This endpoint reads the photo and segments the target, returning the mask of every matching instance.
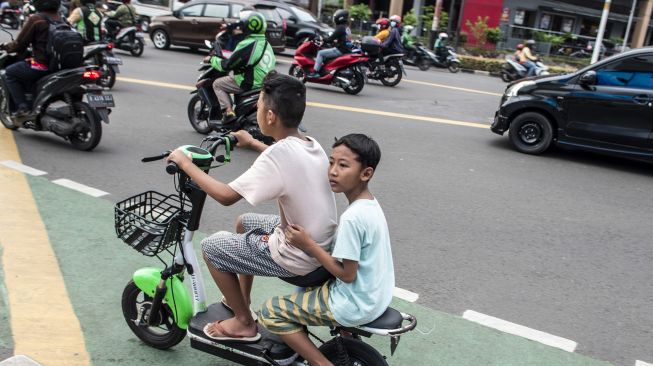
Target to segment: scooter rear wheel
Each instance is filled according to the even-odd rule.
[[[357,69],[353,69],[353,73],[350,79],[350,84],[346,87],[342,89],[349,94],[354,95],[358,94],[363,88],[365,84],[365,77],[362,72]]]
[[[86,126],[81,131],[77,132],[69,137],[71,143],[76,149],[84,151],[92,151],[99,143],[102,136],[102,128],[101,123],[96,116],[94,111],[87,103],[81,102],[75,102],[73,105],[76,117],[85,120]]]
[[[130,52],[133,56],[140,57],[143,53],[144,49],[144,45],[143,41],[139,38],[136,38],[135,42],[134,40],[135,47],[130,50]]]
[[[398,60],[394,59],[385,65],[385,69],[382,75],[379,80],[381,81],[383,85],[388,86],[394,86],[398,85],[401,80],[403,76],[401,67]],[[387,77],[388,73],[392,75],[392,77]]]
[[[431,62],[429,59],[423,58],[417,62],[417,67],[422,71],[428,71],[431,66]]]
[[[388,364],[382,355],[375,349],[371,346],[357,339],[342,338],[344,348],[347,352],[350,363],[353,366],[388,366]],[[326,358],[335,365],[340,365],[339,358],[341,356],[338,351],[338,346],[335,339],[333,339],[320,347],[319,349]]]
[[[158,316],[160,320],[159,326],[151,326],[146,323],[146,316],[150,317],[149,310],[151,307],[152,298],[140,290],[131,280],[124,289],[122,297],[122,307],[124,318],[134,334],[146,344],[157,349],[168,349],[176,345],[184,339],[187,331],[180,328],[176,325],[172,311],[167,304],[163,303],[160,309]]]

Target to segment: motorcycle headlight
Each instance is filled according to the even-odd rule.
[[[526,80],[526,81],[519,82],[511,86],[506,92],[506,96],[510,97],[514,97],[518,95],[519,91],[525,87],[527,87],[532,86],[536,84],[535,82],[530,80]]]

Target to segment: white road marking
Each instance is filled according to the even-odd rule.
[[[108,193],[88,186],[66,179],[58,179],[51,182],[70,189],[75,190],[93,197],[99,197],[110,194]]]
[[[28,357],[23,355],[17,355],[12,357],[11,357],[3,361],[0,361],[0,366],[40,366],[40,364]]]
[[[636,366],[653,366],[653,364],[645,362],[638,360],[636,360],[635,365]]]
[[[463,318],[497,330],[526,338],[546,345],[564,350],[568,352],[574,352],[577,346],[576,342],[560,337],[513,323],[497,318],[470,310],[466,310],[463,315]]]
[[[393,292],[393,296],[409,302],[414,302],[418,300],[419,296],[418,294],[407,290],[396,287],[395,287]]]
[[[6,167],[19,171],[29,175],[38,176],[47,174],[47,172],[36,169],[11,160],[4,160],[6,161],[1,161],[0,164],[5,166]]]

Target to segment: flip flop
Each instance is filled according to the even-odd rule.
[[[222,296],[221,303],[222,305],[230,311],[235,314],[235,313],[232,308],[228,305],[227,306],[226,299],[223,297]],[[258,316],[257,313],[250,309],[251,315],[253,319],[256,322],[258,320]]]
[[[235,336],[228,333],[224,329],[220,324],[223,321],[219,321],[216,325],[219,332],[224,336],[217,336],[211,335],[209,331],[209,327],[215,323],[208,323],[203,329],[205,336],[213,340],[220,341],[228,341],[246,343],[254,343],[258,342],[261,338],[261,334],[259,333],[252,337],[245,337]]]

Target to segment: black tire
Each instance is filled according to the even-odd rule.
[[[102,130],[101,121],[97,118],[93,109],[86,102],[75,102],[73,105],[77,118],[81,118],[86,122],[86,126],[80,131],[70,136],[69,137],[70,142],[76,149],[84,151],[92,151],[99,143],[102,136]]]
[[[199,133],[203,134],[207,134],[212,131],[212,130],[208,123],[209,119],[208,118],[209,112],[205,104],[196,93],[189,101],[187,109],[189,121],[192,127]],[[204,114],[207,118],[202,118]]]
[[[458,62],[450,62],[448,66],[448,70],[452,73],[456,73],[460,71],[460,63]]]
[[[161,49],[165,50],[169,49],[170,45],[170,39],[168,35],[165,31],[161,29],[157,29],[152,33],[151,38],[156,49]]]
[[[294,77],[303,82],[304,83],[306,83],[306,74],[305,72],[300,66],[296,65],[291,65],[291,66],[289,70],[289,75]]]
[[[8,98],[8,91],[4,88],[0,86],[0,120],[5,128],[12,130],[16,130],[18,127],[15,126],[11,118],[10,105],[10,101]]]
[[[553,138],[553,131],[552,124],[546,116],[537,112],[526,112],[515,117],[510,126],[509,133],[509,138],[511,143],[515,149],[523,153],[536,155],[544,152],[549,148]]]
[[[184,339],[186,335],[186,330],[177,327],[171,310],[166,303],[162,304],[158,319],[163,319],[162,324],[158,327],[154,327],[144,324],[135,324],[139,317],[139,312],[141,308],[145,308],[145,313],[149,314],[148,310],[151,305],[152,298],[144,293],[137,287],[132,280],[126,286],[123,292],[122,299],[122,307],[124,319],[134,334],[146,344],[154,348],[163,350],[168,349],[176,345]],[[165,327],[166,329],[160,328]]]
[[[393,58],[385,67],[386,70],[383,75],[379,79],[383,85],[392,87],[398,85],[401,80],[403,76],[402,70],[398,60]],[[388,79],[385,75],[386,71],[394,74],[394,77],[392,79]]]
[[[139,57],[143,54],[144,50],[144,43],[142,39],[140,38],[136,38],[134,44],[135,42],[136,47],[130,50],[130,52],[133,56],[138,57]]]
[[[20,28],[20,22],[17,18],[12,22],[11,27],[11,28],[15,30]]]
[[[501,78],[504,82],[508,83],[512,81],[513,81],[511,76],[508,72],[504,71],[502,71],[501,74]]]
[[[346,92],[351,95],[355,95],[359,93],[363,88],[365,84],[365,77],[362,72],[357,69],[352,69],[353,75],[350,79],[350,85],[342,89]]]
[[[430,60],[425,58],[422,58],[417,61],[417,66],[421,71],[425,71],[429,70],[431,66],[431,62]]]
[[[112,66],[106,64],[102,64],[100,68],[101,74],[102,72],[102,77],[98,81],[98,85],[99,85],[105,88],[111,89],[115,85],[116,79],[116,73]]]
[[[352,365],[361,366],[388,366],[388,364],[383,356],[375,349],[371,346],[359,340],[347,338],[342,339]],[[334,339],[322,345],[319,349],[325,357],[335,365],[340,365],[338,357],[339,356],[337,344],[335,339]]]

